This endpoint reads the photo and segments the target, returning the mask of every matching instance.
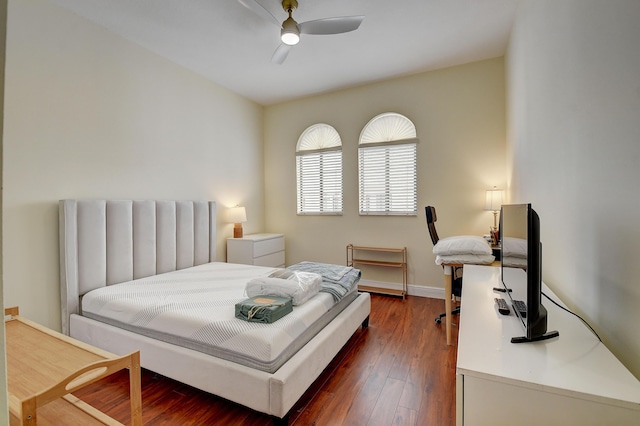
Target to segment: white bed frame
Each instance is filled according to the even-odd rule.
[[[95,288],[215,261],[216,257],[216,203],[211,201],[62,200],[59,204],[61,296],[63,332],[75,338],[116,354],[124,354],[140,349],[142,367],[272,416],[275,422],[287,422],[289,411],[361,325],[366,327],[370,311],[370,299],[367,293],[361,294],[342,312],[279,369],[273,373],[260,371],[195,351],[146,337],[81,316],[79,300],[82,295]]]

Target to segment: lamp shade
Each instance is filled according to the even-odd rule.
[[[501,207],[503,203],[504,194],[504,190],[498,189],[494,188],[490,190],[486,190],[485,206],[484,210],[491,211],[500,211]]]
[[[230,208],[227,213],[227,218],[228,222],[233,223],[242,223],[247,221],[246,212],[246,211],[245,207],[235,206],[237,207]]]
[[[299,42],[300,38],[300,31],[298,26],[295,20],[290,15],[288,19],[284,21],[282,26],[281,33],[281,39],[283,43],[291,46],[295,45]]]

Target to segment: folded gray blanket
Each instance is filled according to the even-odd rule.
[[[291,270],[316,273],[322,276],[322,282],[320,291],[328,293],[332,295],[336,301],[340,300],[356,286],[361,276],[361,271],[352,267],[314,262],[304,261],[297,264],[292,265],[286,268]]]
[[[286,315],[292,311],[292,300],[288,298],[265,296],[257,296],[235,304],[235,317],[246,321],[266,323],[272,323]]]

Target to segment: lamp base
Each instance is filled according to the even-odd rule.
[[[499,235],[499,231],[497,227],[490,227],[491,235],[492,239],[492,243],[495,247],[496,246],[499,244],[500,239]]]
[[[242,224],[240,223],[236,223],[234,226],[234,232],[233,237],[236,238],[243,238],[243,231]]]

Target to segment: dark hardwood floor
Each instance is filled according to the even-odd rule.
[[[334,360],[291,410],[288,424],[297,426],[316,425],[453,425],[455,421],[455,382],[456,346],[447,347],[444,324],[437,326],[433,320],[444,308],[444,301],[410,296],[405,299],[372,294],[372,309],[369,328],[358,330]],[[142,376],[143,424],[148,425],[270,425],[272,421],[270,417],[156,374],[143,370]],[[85,388],[75,395],[125,424],[129,424],[127,372],[121,372]],[[457,327],[453,327],[455,342],[457,339]]]

